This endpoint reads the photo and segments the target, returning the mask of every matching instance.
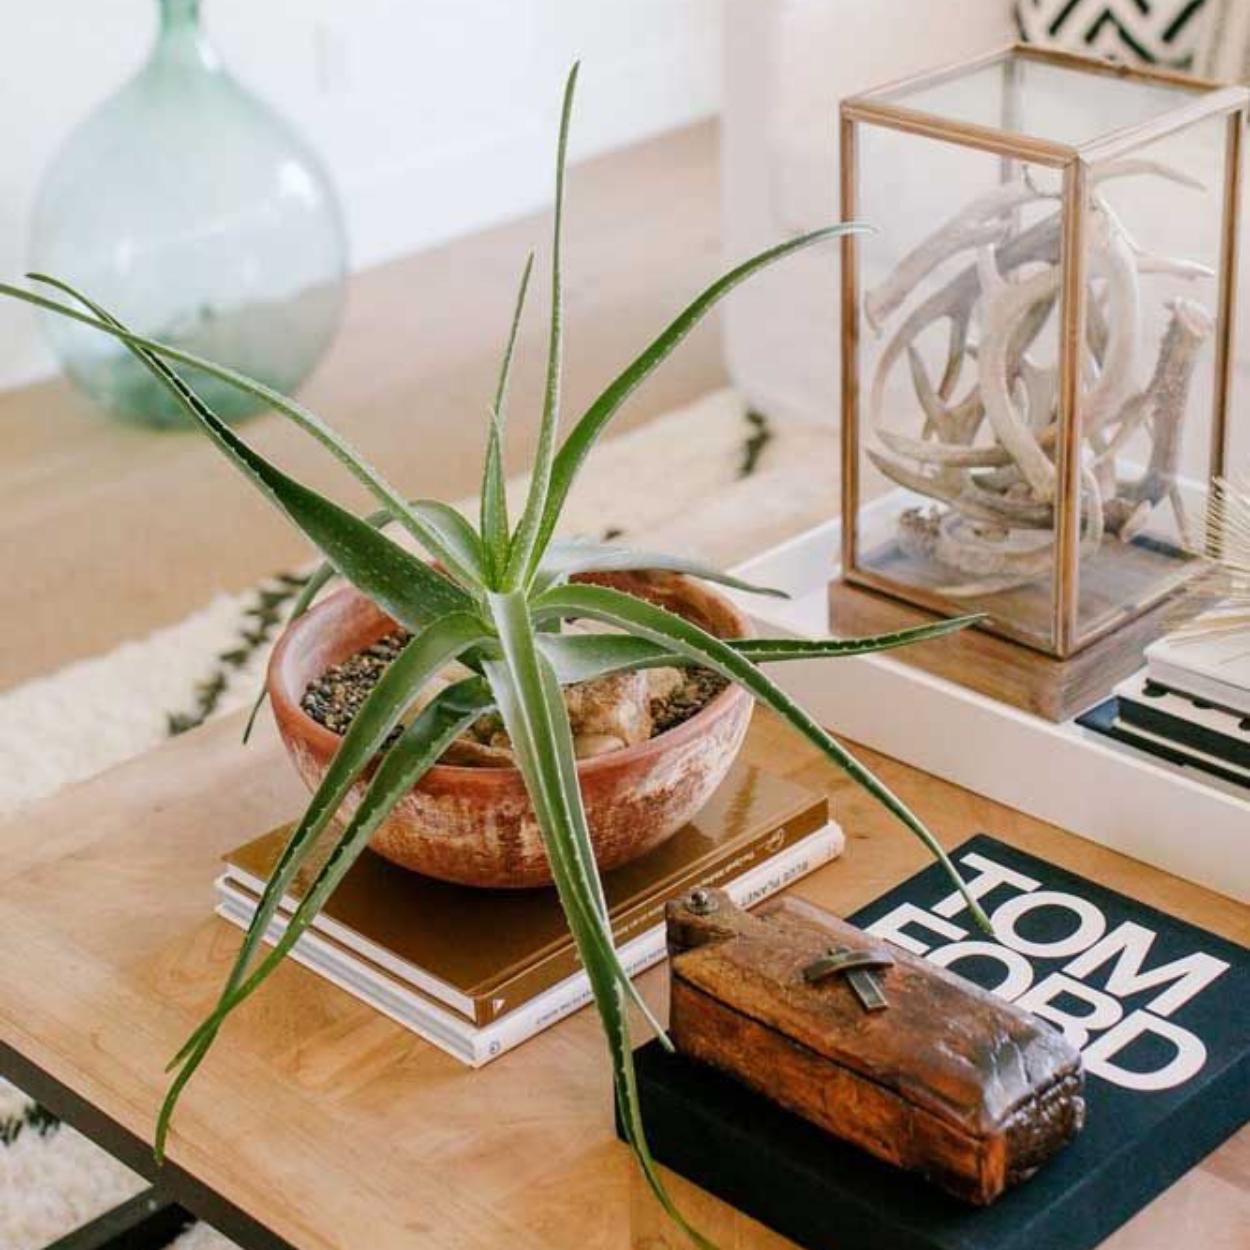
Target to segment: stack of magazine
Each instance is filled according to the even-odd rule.
[[[481,890],[444,883],[406,871],[368,851],[360,857],[313,925],[301,935],[292,952],[293,958],[471,1066],[481,1066],[589,1002],[590,990],[553,890]],[[623,961],[632,975],[662,960],[664,953],[663,904],[696,885],[719,885],[745,906],[763,899],[839,855],[844,841],[823,797],[740,761],[697,818],[652,852],[603,876],[614,935]],[[248,925],[289,829],[280,828],[230,852],[216,884],[217,913],[243,928]],[[276,942],[319,864],[313,856],[283,901],[265,940]]]
[[[1113,699],[1080,718],[1080,723],[1172,763],[1197,770],[1240,789],[1250,788],[1250,630],[1168,635],[1145,649],[1146,668],[1118,686]]]

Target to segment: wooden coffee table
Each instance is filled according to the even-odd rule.
[[[232,716],[58,796],[0,828],[0,1069],[160,1186],[162,1191],[252,1250],[290,1245],[305,1250],[414,1250],[424,1247],[566,1250],[665,1244],[670,1232],[634,1178],[630,1157],[613,1136],[609,1068],[593,1010],[582,1012],[482,1070],[471,1071],[296,965],[285,965],[229,1025],[182,1101],[164,1173],[155,1173],[148,1149],[166,1061],[212,1002],[238,941],[238,932],[211,914],[212,883],[222,851],[295,813],[304,795],[271,732],[240,748],[238,718]],[[949,844],[981,829],[1242,942],[1250,941],[1250,912],[1237,904],[895,763],[864,753]],[[798,893],[835,910],[849,912],[924,864],[923,849],[862,795],[765,715],[755,761],[830,793],[849,838],[846,856],[797,886]],[[1233,1248],[1250,1228],[1250,1133],[1242,1131],[1110,1239],[1116,1250],[1193,1245]],[[674,1180],[692,1213],[726,1248],[785,1244],[684,1182]],[[658,1007],[665,998],[662,970],[642,977],[644,993]]]
[[[211,885],[222,851],[296,813],[305,796],[268,731],[244,751],[237,717],[198,730],[0,825],[0,1070],[158,1185],[121,1214],[132,1223],[163,1202],[178,1201],[251,1250],[290,1246],[306,1250],[582,1250],[683,1244],[664,1222],[613,1134],[609,1069],[593,1011],[585,1011],[475,1073],[295,965],[284,967],[229,1025],[180,1107],[166,1169],[155,1174],[149,1146],[166,1061],[214,1000],[239,934],[211,914]],[[57,382],[0,397],[0,546],[10,557],[1,586],[0,689],[182,618],[219,588],[238,589],[306,557],[302,543],[195,437],[154,437],[106,422]],[[345,332],[305,396],[412,491],[457,496],[475,485],[481,432],[470,420],[491,382],[517,262],[540,232],[527,220],[356,277]],[[573,410],[717,269],[715,131],[705,124],[574,170],[568,393]],[[1250,940],[1250,913],[1229,901],[864,751],[950,844],[981,828],[1244,943]],[[851,786],[767,720],[758,762],[832,794],[850,843],[845,858],[796,887],[815,902],[848,912],[924,864],[924,851]],[[1219,1149],[1109,1240],[1117,1250],[1196,1244],[1207,1250],[1242,1250],[1250,1216],[1250,1132]],[[678,495],[659,532],[630,534],[641,545],[684,544],[724,564],[780,537],[758,533],[761,503],[795,491],[775,480],[775,443],[757,477],[695,511]],[[640,421],[725,383],[714,326],[708,325],[633,401],[624,424]],[[782,1241],[674,1177],[684,1208],[727,1250],[776,1250]],[[509,461],[516,469],[532,440],[542,353],[538,319],[526,329]],[[326,487],[332,471],[274,417],[261,417],[246,433],[300,476]],[[815,454],[797,506],[835,512],[835,453]],[[640,982],[652,1004],[664,1002],[664,972],[657,969]],[[747,546],[728,541],[745,517],[755,529]],[[657,197],[667,197],[663,231],[653,228]]]

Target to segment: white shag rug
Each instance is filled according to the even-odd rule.
[[[241,595],[220,594],[183,621],[0,694],[0,817],[152,748],[171,734],[247,705],[254,696],[270,649],[298,581],[283,576]],[[830,428],[787,425],[774,429],[731,392],[721,390],[603,445],[587,467],[565,509],[564,530],[596,537],[619,534],[630,545],[683,551],[724,567],[831,515],[836,478],[837,434]],[[25,1094],[0,1079],[0,1250],[37,1250],[144,1188],[144,1181],[72,1129],[42,1114]],[[238,1250],[231,1241],[199,1223],[175,1240],[176,1250]],[[524,480],[509,484],[509,502],[519,508]],[[681,490],[655,490],[659,479],[680,479]]]

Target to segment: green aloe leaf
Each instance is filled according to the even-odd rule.
[[[477,591],[485,584],[486,572],[482,542],[470,523],[455,507],[438,500],[418,499],[408,503],[411,514],[419,519],[429,532],[437,537],[441,552],[438,557],[460,585],[472,593]]]
[[[555,869],[557,859],[565,855],[575,890],[568,897],[601,945],[624,989],[667,1045],[664,1031],[638,993],[615,953],[606,903],[582,803],[567,712],[555,672],[539,651],[526,600],[519,591],[490,594],[489,602],[504,662],[487,663],[483,668],[495,692],[544,837],[544,846]]]
[[[22,288],[0,282],[0,293],[88,325],[121,341],[132,348],[143,348],[164,361],[173,361],[196,368],[262,400],[320,442],[372,493],[433,557],[441,561],[451,570],[457,563],[454,554],[444,549],[437,536],[408,506],[402,495],[352,446],[314,414],[278,391],[229,367],[210,361],[191,352],[138,335],[110,316],[68,283],[48,275],[32,273],[29,279],[52,286],[78,300],[94,312],[94,316]]]
[[[830,736],[815,720],[762,672],[751,659],[738,653],[733,646],[680,617],[643,600],[606,588],[587,585],[569,585],[546,591],[534,604],[535,615],[584,616],[621,629],[675,651],[718,672],[748,690],[759,701],[771,708],[884,806],[925,844],[947,871],[979,924],[992,931],[981,907],[932,833],[891,790]]]
[[[503,464],[503,436],[506,425],[506,401],[512,361],[535,255],[532,250],[527,256],[521,275],[491,410],[480,504],[480,526],[494,585],[506,567],[509,543],[509,525]]]
[[[785,591],[749,583],[695,559],[671,554],[577,540],[557,540],[550,543],[543,555],[533,589],[540,591],[577,573],[655,570],[682,573],[748,593],[781,598],[789,598]]]
[[[537,570],[539,556],[552,536],[574,478],[594,443],[627,398],[662,362],[720,299],[757,271],[813,244],[849,233],[862,233],[873,229],[862,222],[841,223],[798,236],[750,258],[711,284],[689,305],[630,363],[583,413],[555,456],[538,531],[529,556],[528,581]]]
[[[642,1117],[633,1052],[618,986],[611,984],[598,985],[592,977],[592,984],[612,1059],[614,1091],[620,1122],[644,1179],[663,1210],[700,1250],[717,1250],[716,1245],[688,1221],[668,1192],[651,1153]]]
[[[604,924],[597,921],[577,865],[576,839],[569,825],[581,808],[567,718],[555,673],[537,651],[530,652],[522,638],[518,655],[504,642],[505,661],[488,663],[486,669],[537,815],[560,899],[590,984],[611,1054],[615,1096],[629,1143],[649,1185],[671,1217],[704,1248],[712,1245],[686,1222],[667,1193],[648,1148],[641,1118],[628,1021],[623,1005],[627,993],[646,1010],[617,959]],[[552,734],[542,727],[544,720],[557,727],[563,720],[563,733]]]
[[[442,691],[415,717],[384,756],[351,818],[291,918],[281,938],[244,981],[233,984],[194,1039],[194,1045],[184,1049],[184,1063],[170,1087],[158,1118],[156,1148],[158,1159],[163,1156],[170,1120],[183,1088],[208,1051],[226,1017],[265,981],[287,954],[318,913],[366,846],[374,831],[404,793],[438,760],[452,740],[493,703],[489,689],[482,679],[474,676]],[[272,910],[262,919],[259,907],[247,934],[260,940],[272,919]]]
[[[488,413],[487,447],[484,460],[480,504],[480,523],[488,577],[485,584],[497,588],[502,572],[501,565],[506,566],[509,541],[509,525],[503,464],[503,425],[496,411],[492,408]]]
[[[221,996],[223,1003],[239,982],[284,894],[363,770],[379,749],[423,687],[446,665],[485,637],[483,623],[471,613],[453,613],[436,621],[415,635],[386,669],[353,718],[299,822],[291,832],[268,879],[252,923],[247,932]],[[211,1019],[197,1028],[170,1064],[176,1064],[192,1049],[210,1025]]]
[[[260,910],[272,909],[294,873],[311,839],[333,814],[358,771],[389,732],[405,706],[435,671],[486,636],[480,618],[459,608],[460,603],[472,604],[467,595],[368,525],[273,468],[239,439],[167,365],[146,349],[128,343],[129,350],[172,392],[219,446],[319,546],[334,567],[400,621],[410,620],[418,635],[378,683],[365,705],[372,703],[379,719],[391,718],[375,735],[372,712],[352,739],[365,708],[358,715],[340,747],[319,792],[340,788],[338,800],[321,810],[314,799],[289,841],[265,891]],[[425,633],[419,630],[426,608],[420,600],[409,610],[413,586],[402,582],[405,561],[415,567],[419,577],[454,606]],[[230,982],[240,974],[258,938],[248,933]],[[82,296],[77,296],[107,322],[121,326],[110,314]],[[404,702],[392,707],[389,700],[405,680],[409,681]],[[344,778],[364,742],[368,747],[355,768]],[[399,592],[393,592],[395,562],[399,562]],[[402,669],[393,682],[386,680],[397,667]],[[409,662],[402,663],[415,646],[417,651]],[[421,673],[420,664],[433,665]]]
[[[336,576],[336,570],[329,562],[323,561],[308,577],[292,604],[286,619],[287,628],[306,613],[319,593]],[[476,562],[480,555],[476,537],[463,517],[452,508],[450,518],[442,510],[445,506],[436,501],[412,500],[408,504],[415,510],[424,510],[428,519],[446,527],[449,531],[459,527],[468,528],[468,536],[462,533],[460,541],[467,541],[470,537],[475,550],[470,557]],[[267,690],[263,681],[250,710],[242,735],[244,744],[249,741],[257,717],[267,698]],[[363,523],[375,529],[381,529],[395,522],[390,509],[379,509],[362,518]]]
[[[689,664],[688,656],[644,638],[622,633],[539,633],[537,645],[551,663],[562,685],[585,681],[617,671]],[[757,664],[827,658],[851,657],[881,652],[931,639],[968,627],[983,618],[978,614],[951,619],[879,635],[845,639],[815,639],[757,638],[728,640],[728,645],[739,655]]]
[[[610,977],[599,961],[593,961],[587,968],[593,994],[609,1049],[613,1072],[614,1096],[625,1138],[651,1191],[666,1213],[700,1250],[717,1250],[716,1246],[687,1220],[669,1194],[650,1151],[642,1118],[633,1053],[621,986]]]
[[[126,339],[130,351],[168,388],[223,453],[318,547],[336,570],[404,626],[415,631],[433,617],[472,606],[472,601],[465,592],[351,513],[277,469],[235,434],[176,373],[150,350]],[[124,333],[124,327],[103,309],[69,287],[63,287],[104,319],[101,323]]]
[[[562,232],[567,145],[579,66],[575,61],[565,83],[557,148],[551,267],[551,304],[547,367],[542,414],[531,479],[523,514],[512,537],[503,588],[512,589],[528,572],[536,549],[551,477],[558,429],[562,362],[563,302],[561,267]]]
[[[613,672],[685,663],[673,651],[632,635],[612,633],[556,634],[536,632],[536,645],[551,665],[561,686],[590,680]]]
[[[329,562],[323,561],[307,578],[293,602],[286,619],[287,627],[306,613],[319,593],[336,575],[336,570]],[[258,715],[267,698],[267,687],[263,680],[251,708],[243,730],[242,741],[246,744],[250,739]],[[389,509],[379,509],[362,518],[364,524],[376,529],[383,528],[394,520]]]
[[[608,912],[590,841],[577,780],[571,733],[562,697],[556,706],[548,700],[544,672],[551,667],[543,664],[523,594],[515,591],[491,594],[490,604],[510,682],[509,689],[517,692],[515,707],[510,703],[511,721],[516,722],[521,741],[512,734],[512,723],[507,725],[547,840],[555,841],[557,854],[566,853],[576,870],[581,894],[574,902],[584,910],[586,920],[608,935]],[[497,666],[487,665],[488,678],[496,681]],[[549,823],[556,827],[549,833],[544,826]]]
[[[760,638],[733,640],[730,644],[737,653],[757,664],[809,659],[851,657],[883,652],[941,637],[965,629],[983,619],[985,615],[980,613],[946,619],[882,634],[848,638],[812,639]]]

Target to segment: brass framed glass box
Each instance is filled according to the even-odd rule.
[[[1058,660],[1075,656],[1153,610],[1189,579],[1196,565],[1188,550],[1210,478],[1224,469],[1246,90],[1023,45],[846,99],[841,105],[841,211],[878,229],[843,240],[843,576],[846,583],[940,614],[987,613],[981,629]]]

